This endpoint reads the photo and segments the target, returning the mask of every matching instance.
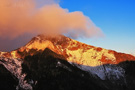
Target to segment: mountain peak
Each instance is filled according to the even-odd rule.
[[[63,35],[47,35],[41,34],[37,36],[32,39],[31,41],[36,40],[44,41],[48,40],[52,42],[61,42],[59,41],[63,42],[62,41],[64,42],[65,40],[68,41],[66,40],[71,40],[71,39]]]
[[[64,44],[65,42],[65,45],[68,41],[72,40],[70,38],[66,37],[63,35],[46,35],[43,34],[39,35],[33,38],[32,39],[28,44],[23,47],[31,48],[31,46],[36,47],[38,49],[45,49],[46,45],[49,46],[56,45],[57,44],[61,45],[59,44]]]

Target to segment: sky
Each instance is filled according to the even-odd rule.
[[[100,28],[104,35],[103,37],[99,37],[95,38],[96,37],[88,38],[84,37],[78,38],[75,39],[79,41],[87,44],[92,45],[99,47],[103,47],[104,48],[126,53],[135,54],[135,12],[135,0],[57,0],[61,8],[66,9],[70,12],[74,12],[79,11],[83,13],[83,15],[84,15],[90,18],[90,20],[94,23],[96,27]],[[30,34],[21,35],[17,38],[13,39],[5,38],[0,38],[0,43],[1,41],[0,47],[0,51],[10,51],[15,49],[21,46],[26,44],[32,37],[36,35],[36,33],[32,33],[32,34],[28,35]],[[40,7],[45,4],[48,4],[48,1],[51,1],[49,0],[37,0],[37,3],[39,6]],[[49,3],[53,3],[54,2],[49,2]]]
[[[85,43],[99,47],[102,47],[108,49],[115,50],[119,52],[123,52],[133,54],[135,54],[135,0],[61,0],[60,5],[64,8],[68,8],[70,12],[75,11],[81,11],[93,21],[95,25],[99,27],[103,32],[105,36],[102,38],[93,39],[85,38],[79,38],[78,40]]]

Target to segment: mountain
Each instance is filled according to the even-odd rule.
[[[16,90],[55,90],[53,89],[62,90],[91,90],[89,89],[96,90],[134,90],[135,88],[135,76],[134,78],[135,72],[135,57],[129,54],[121,53],[111,50],[104,49],[99,47],[95,47],[69,38],[62,35],[54,36],[39,35],[35,37],[28,43],[28,44],[13,51],[9,52],[0,52],[0,65],[2,65],[2,68],[6,69],[8,71],[0,71],[0,73],[4,75],[8,72],[10,76],[6,76],[9,78],[13,78],[11,81],[15,82],[7,86],[11,87],[9,86],[14,86],[11,90],[15,90],[16,86]],[[0,85],[3,85],[2,81],[8,82],[8,80],[0,78]],[[1,87],[5,89],[1,90],[7,90],[4,86],[0,86]]]
[[[130,61],[135,60],[135,57],[129,54],[121,53],[111,50],[104,49],[99,47],[96,47],[89,45],[80,42],[69,38],[62,35],[55,36],[51,36],[39,35],[38,36],[33,38],[29,43],[22,47],[16,50],[12,51],[9,53],[4,53],[1,55],[7,57],[19,58],[23,58],[28,55],[32,55],[36,53],[38,51],[42,51],[46,48],[48,48],[56,53],[61,55],[65,57],[67,61],[72,62],[83,65],[90,66],[96,66],[106,64],[117,64],[124,61],[128,60]]]

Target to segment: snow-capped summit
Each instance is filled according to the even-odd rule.
[[[43,50],[46,48],[48,48],[57,53],[58,54],[63,55],[68,61],[83,65],[92,66],[96,66],[104,64],[118,64],[120,62],[128,60],[135,60],[135,57],[131,55],[122,53],[119,53],[115,51],[104,49],[105,48],[96,47],[89,45],[80,42],[69,38],[62,35],[52,36],[38,35],[38,36],[33,38],[28,44],[24,46],[26,49],[30,49]]]
[[[82,43],[73,39],[71,39],[62,35],[52,35],[54,36],[46,35],[39,35],[35,37],[29,42],[24,46],[14,51],[12,51],[8,54],[12,57],[18,58],[22,58],[26,56],[27,55],[35,55],[33,54],[39,51],[43,51],[46,48],[48,48],[56,53],[61,55],[65,57],[67,61],[72,62],[83,65],[90,66],[98,66],[104,64],[117,64],[124,61],[129,60],[135,60],[135,57],[131,55],[122,53],[119,53],[115,51],[111,50],[103,49],[105,48],[96,47]]]

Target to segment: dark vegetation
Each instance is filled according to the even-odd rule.
[[[123,68],[125,71],[126,87],[127,89],[125,90],[135,90],[135,61],[125,61],[127,62],[123,62],[118,65]]]
[[[11,74],[1,63],[0,66],[0,90],[16,90],[16,86],[18,85],[18,81],[16,77]]]

